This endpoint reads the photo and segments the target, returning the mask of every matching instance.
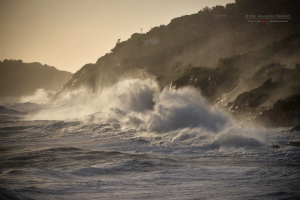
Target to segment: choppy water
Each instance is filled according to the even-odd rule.
[[[88,96],[90,103],[73,94],[70,102],[66,96],[63,102],[55,105],[43,105],[48,109],[40,111],[42,105],[37,105],[35,110],[32,104],[2,104],[8,107],[23,110],[30,105],[32,113],[21,115],[2,113],[0,119],[0,198],[5,199],[162,199],[300,199],[300,148],[285,145],[290,141],[300,140],[300,132],[289,133],[284,129],[260,129],[240,127],[225,114],[208,108],[197,91],[191,89],[157,92],[153,85],[132,82],[135,86],[134,94],[123,88],[119,94],[116,88],[107,92],[104,96],[110,96],[110,101],[105,103],[114,105],[102,108],[103,98]],[[94,114],[78,112],[82,109],[98,111]],[[272,142],[280,145],[282,148],[269,148]],[[65,119],[54,119],[65,115]],[[74,115],[73,120],[69,115]]]

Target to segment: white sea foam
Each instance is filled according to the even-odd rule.
[[[151,114],[149,118],[148,131],[161,132],[168,132],[174,130],[185,128],[189,128],[200,127],[203,129],[214,132],[219,132],[217,131],[222,130],[226,123],[229,122],[229,118],[220,112],[215,110],[211,110],[205,102],[204,99],[197,90],[191,87],[187,87],[185,88],[181,88],[176,91],[168,89],[165,89],[160,93],[155,101],[154,111]]]

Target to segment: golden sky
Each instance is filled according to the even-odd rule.
[[[98,58],[109,52],[115,45],[117,39],[121,38],[121,41],[127,40],[133,33],[140,32],[142,27],[143,32],[148,32],[150,28],[164,24],[167,25],[171,19],[185,15],[196,13],[204,7],[207,6],[223,5],[234,2],[234,0],[0,0],[0,23],[1,28],[0,33],[1,40],[0,51],[0,60],[9,59],[20,59],[24,62],[39,62],[43,64],[47,64],[66,71],[75,72],[81,68],[85,63],[95,63]]]

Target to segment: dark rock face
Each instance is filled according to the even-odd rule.
[[[300,122],[298,125],[291,129],[290,128],[290,132],[300,131]]]
[[[300,95],[294,95],[292,96],[287,98],[283,100],[279,100],[274,104],[272,108],[264,111],[259,115],[256,117],[255,121],[268,127],[283,127],[294,126],[300,123]]]
[[[239,95],[235,101],[227,104],[228,111],[235,115],[244,115],[242,114],[256,115],[258,111],[259,113],[258,107],[264,103],[266,102],[269,97],[269,95],[262,93],[258,93],[246,92],[244,93]]]
[[[252,115],[257,115],[260,110],[259,107],[266,103],[270,96],[269,91],[276,87],[276,83],[272,83],[272,78],[270,78],[261,86],[248,92],[245,92],[239,95],[233,102],[229,102],[226,107],[228,108],[229,112],[230,112],[235,115],[241,115],[245,114]]]
[[[20,60],[5,60],[0,62],[0,97],[17,97],[29,95],[33,95],[36,89],[41,88],[47,90],[55,91],[57,90],[68,81],[69,81],[72,76],[72,73],[58,70],[56,68],[38,63],[24,63]]]
[[[231,65],[227,66],[223,66],[215,68],[197,67],[193,67],[184,71],[182,75],[171,84],[178,88],[188,86],[193,86],[200,89],[203,96],[207,98],[208,100],[213,101],[222,93],[231,91],[235,87],[237,86],[238,82],[239,73],[239,69]],[[236,58],[230,58],[233,60]]]
[[[288,146],[300,147],[300,141],[289,141]]]
[[[225,107],[231,113],[236,116],[241,116],[254,117],[259,114],[263,111],[271,108],[274,103],[281,99],[284,99],[294,94],[300,94],[299,87],[300,89],[299,70],[296,68],[288,68],[282,64],[278,63],[271,63],[267,65],[264,65],[258,70],[250,77],[243,82],[239,87],[243,89],[252,88],[258,84],[263,83],[259,87],[249,90],[238,95],[233,101],[228,103]]]

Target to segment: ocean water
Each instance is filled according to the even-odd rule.
[[[121,81],[115,85],[93,94],[84,89],[71,92],[45,105],[45,95],[40,91],[32,97],[22,98],[35,103],[21,102],[1,98],[1,105],[24,113],[13,113],[3,109],[0,116],[0,199],[300,199],[300,148],[287,145],[289,141],[300,141],[300,132],[287,132],[289,128],[269,129],[247,126],[234,120],[230,116],[218,109],[211,109],[195,88],[184,88],[176,91],[168,88],[161,91],[153,80],[130,79]],[[271,148],[271,143],[278,144],[281,148]],[[39,103],[39,95],[43,97]]]

